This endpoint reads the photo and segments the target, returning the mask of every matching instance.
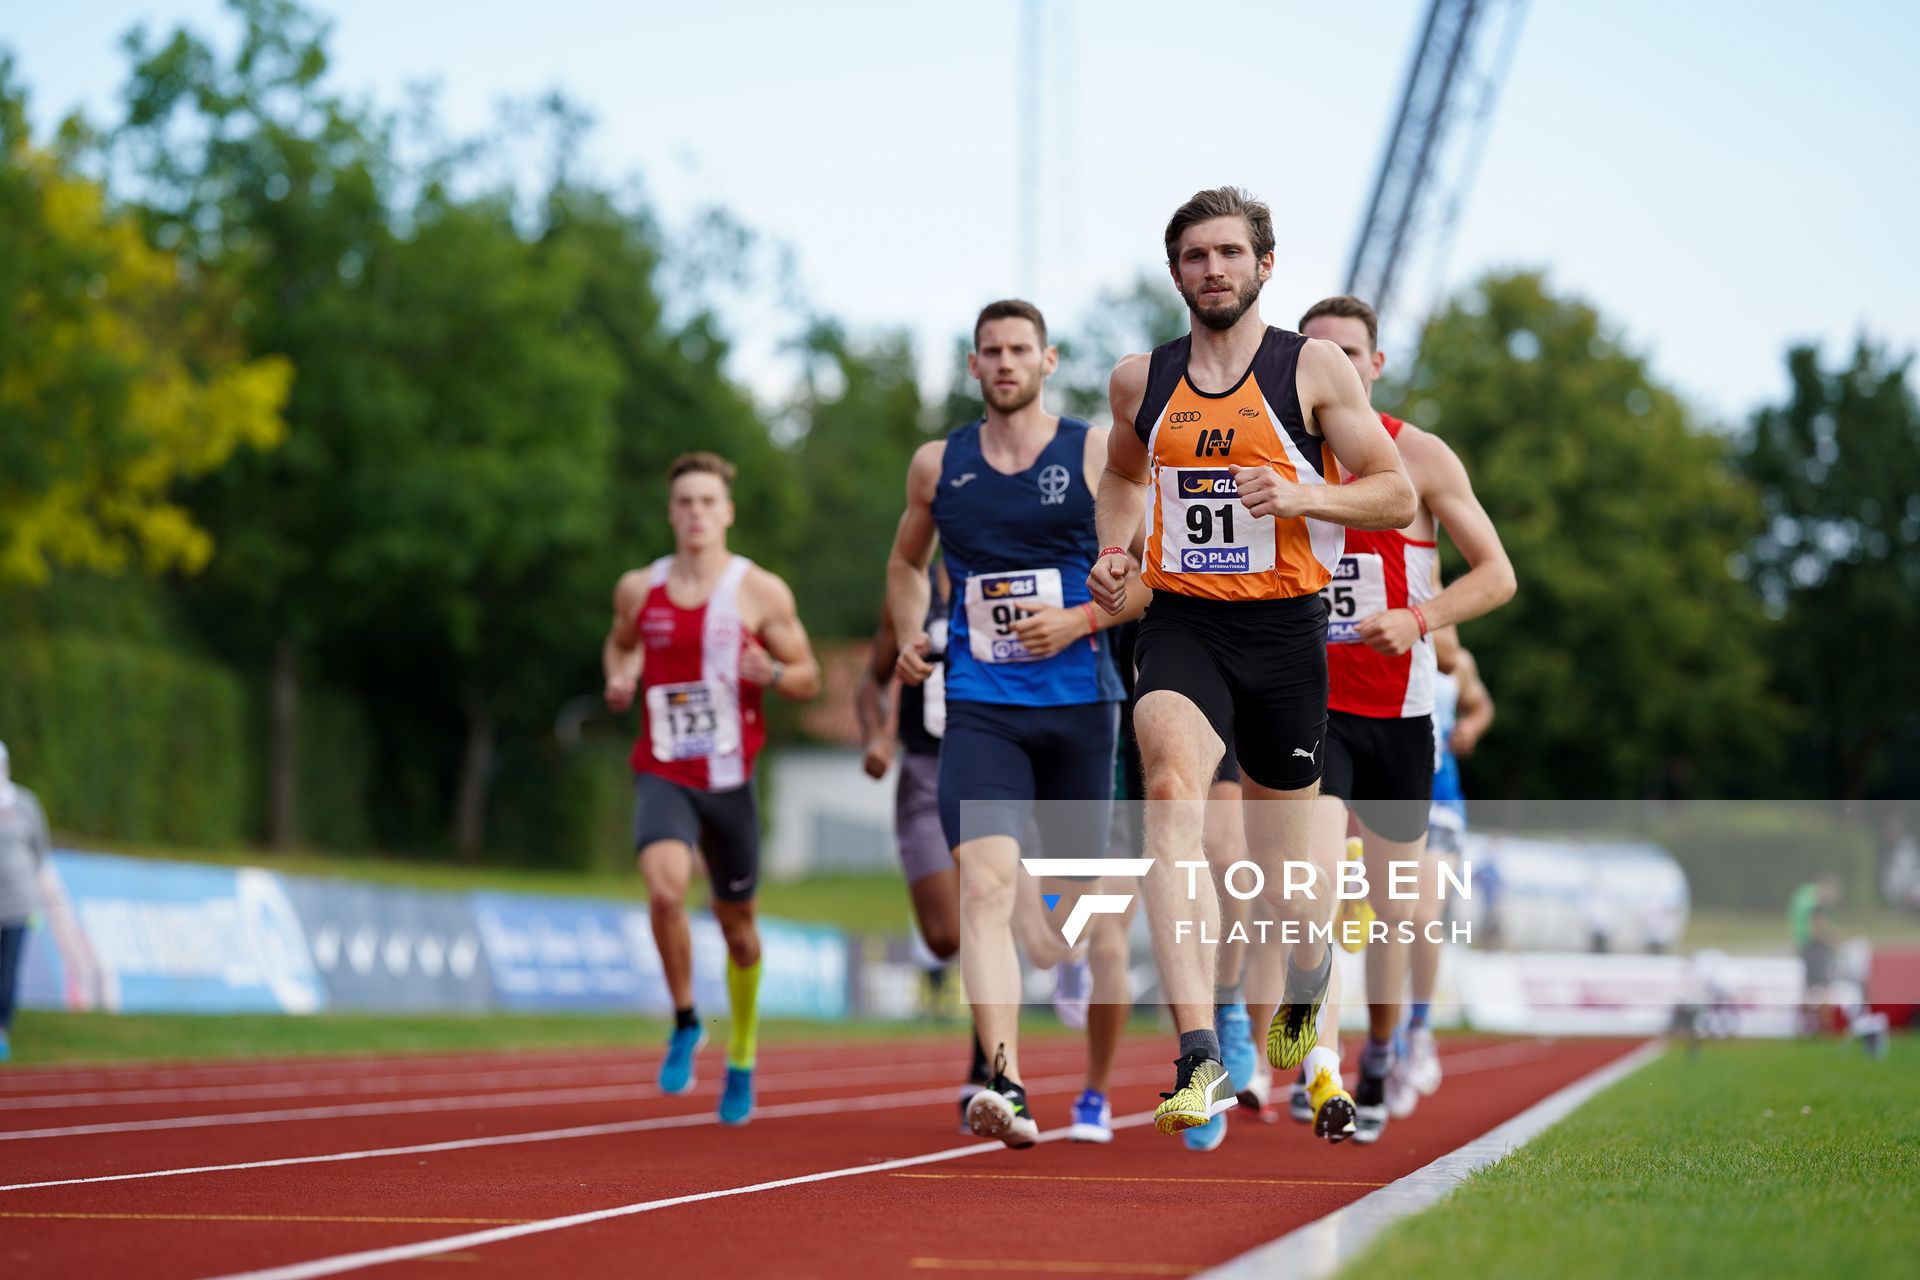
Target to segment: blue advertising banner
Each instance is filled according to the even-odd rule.
[[[301,923],[315,968],[326,986],[330,1007],[338,1009],[484,1011],[493,1005],[492,985],[468,894],[395,887],[343,880],[285,876],[282,883]]]
[[[628,1009],[657,1016],[673,1012],[645,908],[589,900],[476,892],[472,900],[499,1004],[514,1009]],[[838,1018],[847,1014],[849,961],[846,939],[837,929],[760,919],[763,957],[760,1009],[767,1016]],[[721,930],[710,916],[695,913],[691,921],[695,1004],[708,1009],[724,1008],[727,953]]]
[[[664,1016],[673,1009],[644,906],[591,899],[487,892],[455,893],[281,875],[268,871],[62,851],[55,852],[44,878],[42,922],[28,940],[22,1002],[31,1007],[137,1012],[315,1012],[330,1008],[390,1010],[620,1010]],[[837,929],[762,918],[761,1010],[770,1016],[834,1019],[848,1015],[851,964],[848,942]],[[726,1007],[724,938],[712,916],[696,913],[691,920],[696,1004],[716,1012]]]
[[[131,1012],[316,1012],[326,1007],[326,990],[312,963],[303,930],[278,876],[272,872],[61,851],[51,855],[62,898],[83,937],[99,1009]]]
[[[617,904],[595,900],[475,891],[470,898],[498,1004],[509,1009],[631,1009],[658,1012],[667,1000],[644,916]],[[629,936],[637,916],[639,941]]]

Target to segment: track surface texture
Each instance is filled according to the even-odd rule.
[[[960,1035],[863,1045],[797,1044],[763,1052],[756,1120],[740,1130],[718,1127],[713,1114],[722,1063],[717,1049],[704,1052],[694,1093],[664,1098],[652,1085],[658,1054],[608,1050],[24,1069],[0,1074],[0,1271],[43,1278],[138,1274],[151,1280],[222,1276],[620,1276],[1175,1276],[1193,1274],[1315,1219],[1421,1166],[1633,1048],[1635,1041],[1443,1040],[1444,1088],[1373,1147],[1325,1145],[1285,1118],[1269,1125],[1236,1110],[1221,1148],[1198,1155],[1143,1122],[1171,1080],[1172,1035],[1129,1038],[1114,1086],[1115,1141],[1104,1148],[1063,1141],[1070,1101],[1080,1088],[1084,1056],[1078,1039],[1036,1040],[1022,1056],[1035,1113],[1051,1137],[1023,1152],[958,1134],[954,1091],[966,1053]]]

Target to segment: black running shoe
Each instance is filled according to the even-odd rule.
[[[1374,1075],[1368,1073],[1363,1062],[1357,1087],[1354,1092],[1355,1111],[1353,1141],[1365,1145],[1378,1141],[1386,1126],[1389,1115],[1386,1098],[1388,1074]]]
[[[1008,1079],[1004,1073],[1004,1045],[996,1053],[991,1081],[988,1086],[973,1094],[966,1104],[965,1119],[970,1132],[978,1136],[998,1139],[1011,1148],[1031,1147],[1037,1141],[1039,1129],[1030,1111],[1024,1087]]]

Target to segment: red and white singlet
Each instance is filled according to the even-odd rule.
[[[734,555],[703,605],[683,609],[671,601],[666,585],[672,557],[662,557],[650,567],[649,593],[635,620],[644,654],[640,687],[641,729],[629,761],[635,773],[651,773],[690,789],[714,792],[736,788],[748,781],[754,761],[765,740],[761,688],[739,680],[740,658],[747,640],[738,608],[739,589],[753,562]]]
[[[1436,664],[1431,636],[1422,637],[1407,653],[1394,657],[1375,651],[1358,637],[1358,624],[1376,613],[1421,604],[1433,597],[1437,542],[1414,540],[1400,530],[1368,531],[1347,529],[1343,554],[1323,592],[1328,602],[1329,710],[1373,718],[1410,718],[1434,712]],[[1381,413],[1382,424],[1396,440],[1404,423]]]

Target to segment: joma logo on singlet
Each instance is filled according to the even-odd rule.
[[[1224,457],[1230,455],[1235,429],[1224,429],[1213,428],[1203,430],[1198,434],[1195,457],[1206,457],[1216,455]]]

